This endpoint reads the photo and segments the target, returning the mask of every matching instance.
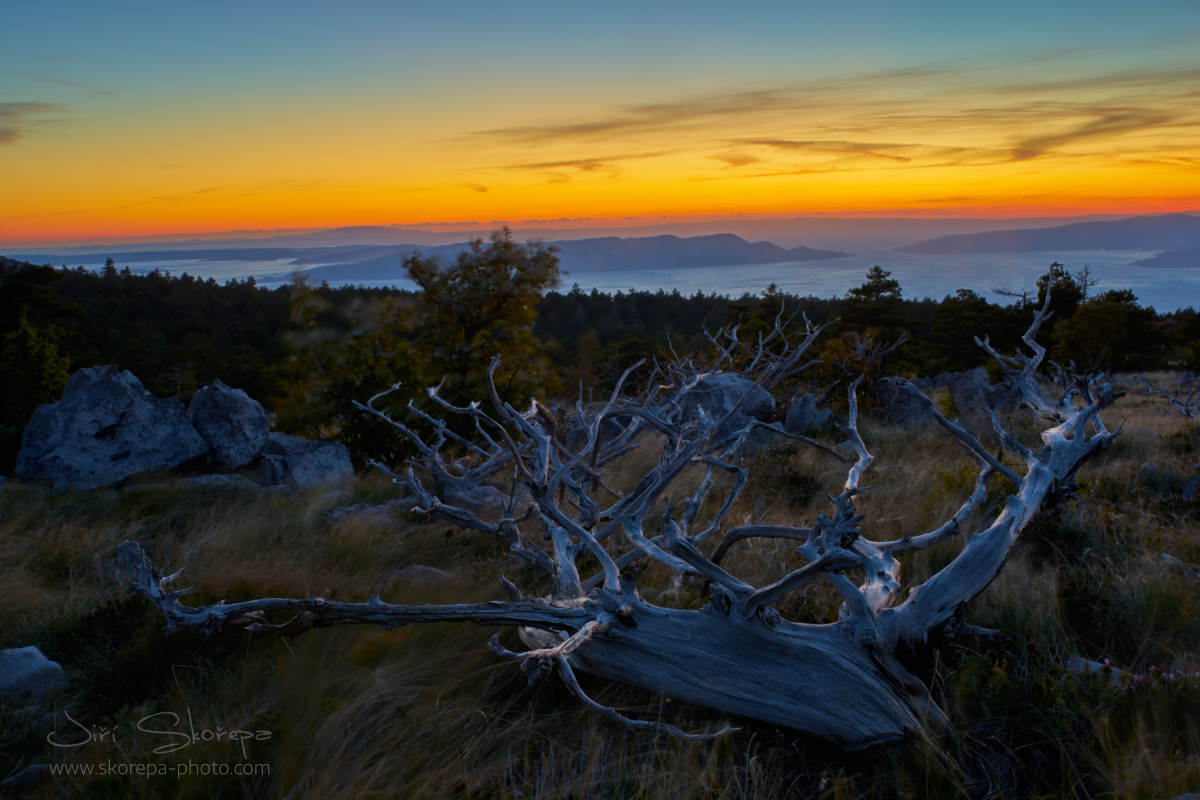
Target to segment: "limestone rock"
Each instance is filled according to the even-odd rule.
[[[110,365],[80,370],[71,377],[59,402],[38,407],[24,433],[15,473],[23,479],[49,481],[57,488],[95,488],[115,484],[139,474],[173,469],[206,454],[209,446],[190,424],[178,399],[153,397],[132,374]]]
[[[683,422],[699,419],[697,408],[702,408],[709,417],[720,420],[737,406],[737,411],[715,433],[716,439],[730,435],[744,427],[753,419],[764,421],[770,420],[775,410],[775,401],[769,392],[745,378],[731,373],[721,373],[705,377],[679,399],[683,412]]]
[[[230,388],[219,380],[214,380],[211,384],[200,389],[194,396],[187,410],[188,419],[210,447],[209,460],[231,470],[249,464],[260,452],[268,440],[269,420],[261,404],[249,397],[243,390]]]
[[[788,432],[803,435],[818,429],[825,425],[833,415],[829,409],[818,408],[816,395],[809,393],[796,398],[790,405],[785,418],[784,427]]]
[[[339,482],[353,478],[353,468],[347,448],[339,442],[310,440],[279,433],[270,433],[266,444],[263,449],[259,472],[260,483],[270,486],[283,485],[295,490],[308,488],[323,483]]]
[[[871,390],[876,400],[880,413],[886,421],[905,429],[924,429],[937,425],[936,420],[917,385],[903,378],[897,377],[888,377],[876,381]]]
[[[18,648],[0,650],[0,703],[12,703],[20,699],[37,701],[48,695],[66,690],[68,682],[62,667],[57,663],[46,658],[35,645]]]

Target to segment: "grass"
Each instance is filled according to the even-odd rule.
[[[423,518],[325,520],[332,498],[321,492],[282,497],[160,484],[75,494],[14,485],[0,494],[0,648],[35,644],[65,668],[73,686],[52,711],[0,706],[0,778],[33,763],[90,765],[95,775],[58,776],[38,796],[154,797],[683,798],[1170,797],[1200,788],[1200,595],[1195,576],[1163,565],[1161,553],[1200,564],[1200,505],[1182,499],[1152,473],[1185,476],[1195,469],[1197,435],[1154,399],[1131,393],[1105,415],[1109,426],[1125,425],[1114,451],[1081,469],[1079,499],[1028,528],[1001,575],[971,607],[971,622],[1001,631],[914,657],[912,665],[951,716],[956,733],[934,750],[915,744],[848,754],[790,732],[747,723],[725,740],[687,745],[653,735],[627,733],[580,706],[555,679],[535,687],[483,646],[491,632],[464,625],[413,626],[389,632],[365,627],[319,630],[288,641],[229,630],[211,637],[161,634],[161,620],[142,600],[117,593],[103,562],[122,539],[137,539],[162,568],[182,569],[198,603],[273,595],[315,595],[357,601],[377,587],[390,602],[467,602],[498,598],[498,571],[531,590],[537,585],[491,541]],[[945,435],[864,426],[863,435],[877,460],[861,503],[868,536],[881,539],[925,531],[943,521],[970,491],[975,471]],[[728,521],[803,525],[826,507],[825,493],[845,478],[825,454],[781,445],[747,458],[750,484]],[[581,678],[590,693],[604,704],[647,710],[684,727],[709,725],[713,715],[639,690]],[[757,585],[798,566],[786,542],[735,544],[722,566]],[[785,616],[810,623],[836,619],[838,598],[818,583],[778,606]],[[211,764],[267,766],[257,775],[99,775],[104,766],[137,764],[161,768]],[[183,731],[189,716],[196,730],[266,732],[245,742],[198,741],[169,754],[154,750],[183,739],[138,729],[139,723]],[[669,594],[667,571],[651,565],[637,573],[640,591],[657,601],[692,607],[704,602],[698,585]],[[918,582],[950,560],[962,543],[952,539],[905,561],[905,583]],[[397,573],[413,563],[449,570],[462,580],[431,584],[408,582]],[[610,485],[627,488],[656,457],[650,446],[634,452]],[[359,476],[350,502],[386,500],[393,490],[377,476]],[[1108,672],[1076,674],[1066,667],[1073,656],[1111,663]],[[46,737],[77,743],[86,734],[72,719],[102,739],[74,748],[54,748]]]

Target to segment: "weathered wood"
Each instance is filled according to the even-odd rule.
[[[757,420],[721,434],[749,394],[794,376],[820,329],[808,324],[802,342],[788,345],[783,318],[753,346],[739,341],[735,329],[710,336],[718,352],[708,368],[685,359],[658,369],[641,398],[622,397],[628,370],[612,396],[596,410],[577,405],[575,418],[562,418],[536,400],[524,413],[501,401],[488,373],[492,414],[475,405],[458,408],[429,393],[442,410],[471,418],[487,445],[470,444],[424,411],[414,415],[434,430],[428,441],[368,403],[359,407],[394,425],[415,444],[421,456],[400,474],[376,465],[417,499],[418,510],[499,538],[517,556],[554,579],[553,596],[530,599],[505,580],[508,602],[438,606],[390,606],[374,596],[362,604],[274,598],[196,608],[185,606],[135,543],[122,544],[115,559],[126,587],[147,597],[166,616],[168,629],[207,632],[235,623],[263,632],[291,634],[326,625],[372,623],[387,627],[424,622],[466,621],[495,626],[517,625],[530,650],[517,654],[492,641],[492,650],[518,663],[534,681],[556,672],[584,704],[627,726],[695,740],[724,732],[688,733],[665,723],[631,720],[586,696],[575,677],[576,669],[740,717],[803,731],[851,749],[941,731],[949,724],[926,687],[903,667],[895,654],[925,648],[935,632],[969,632],[962,609],[998,575],[1018,535],[1050,498],[1069,493],[1079,464],[1110,446],[1116,433],[1107,432],[1098,412],[1120,396],[1101,379],[1060,374],[1052,391],[1037,378],[1045,352],[1033,335],[1049,314],[1047,300],[1023,339],[1033,355],[1001,356],[980,342],[1002,364],[1010,390],[1052,423],[1036,452],[1018,442],[992,417],[1006,459],[991,453],[960,425],[934,414],[981,465],[973,490],[949,520],[930,531],[877,542],[863,534],[869,522],[855,504],[874,459],[858,430],[856,380],[848,387],[849,416],[842,429],[856,452],[839,495],[830,497],[832,509],[801,526],[732,526],[711,556],[704,553],[706,539],[720,531],[746,483],[747,471],[737,464],[738,453],[756,427],[782,432]],[[415,469],[442,483],[513,473],[533,504],[519,519],[511,506],[495,521],[442,501],[425,489]],[[984,504],[991,479],[1000,474],[1015,487],[993,519],[980,525],[951,562],[896,605],[902,589],[900,557],[959,535]],[[675,573],[703,579],[712,595],[701,609],[676,609],[646,602],[620,570],[636,558],[651,558]],[[768,585],[756,587],[718,565],[733,544],[752,538],[791,539],[804,564]],[[843,600],[839,620],[819,626],[789,622],[771,607],[788,595],[823,579]],[[648,431],[666,441],[660,460],[626,493],[617,497],[603,485],[604,470]],[[739,364],[743,380],[721,383],[749,387],[739,399],[724,398],[721,416],[685,406],[694,388],[721,366]],[[703,478],[678,501],[680,477],[702,467]],[[585,552],[600,564],[600,572],[584,579],[576,567]],[[863,358],[877,358],[888,350],[869,341],[858,343]],[[691,531],[706,504],[718,509],[703,530]],[[287,623],[268,624],[262,615],[278,611],[296,612]],[[611,540],[623,536],[630,550],[619,556],[609,551]],[[648,536],[645,529],[662,507],[660,535]],[[628,422],[615,433],[602,425],[617,418]],[[444,447],[458,448],[458,458],[442,458]],[[530,542],[548,540],[550,553]]]

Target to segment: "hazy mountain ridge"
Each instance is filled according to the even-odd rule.
[[[562,269],[568,273],[590,273],[617,270],[684,269],[695,267],[822,260],[848,257],[848,253],[815,249],[801,246],[785,249],[769,242],[748,242],[732,234],[716,234],[707,236],[684,238],[672,235],[638,238],[605,237],[593,239],[551,241],[543,244],[557,249]],[[401,277],[403,259],[416,252],[425,257],[449,261],[466,247],[465,243],[434,247],[417,247],[410,245],[380,248],[366,247],[349,249],[339,256],[347,258],[344,262],[316,267],[299,273],[307,279],[321,281],[373,281]],[[296,264],[304,263],[310,257],[302,256]]]
[[[1157,216],[1132,217],[1111,221],[1085,222],[1047,228],[999,230],[939,237],[896,248],[897,251],[918,254],[969,254],[1031,252],[1064,250],[1151,250],[1174,251],[1200,249],[1200,216],[1182,213]]]
[[[314,229],[280,229],[273,231],[233,231],[198,234],[158,235],[140,239],[127,237],[93,242],[27,243],[4,245],[5,251],[24,253],[55,253],[53,260],[58,261],[68,254],[116,252],[284,247],[303,249],[322,246],[442,246],[487,237],[506,223],[518,240],[578,240],[610,237],[643,238],[665,234],[690,237],[729,232],[748,241],[770,241],[785,248],[801,245],[838,250],[886,249],[948,235],[1017,228],[1045,228],[1073,223],[1123,219],[1128,214],[1092,215],[1044,218],[876,217],[841,217],[830,215],[791,217],[721,217],[698,220],[679,220],[548,227],[536,221],[497,222],[445,230],[411,225],[367,225]]]

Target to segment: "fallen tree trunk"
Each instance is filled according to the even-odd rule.
[[[494,413],[451,405],[429,392],[444,411],[472,418],[487,446],[468,444],[427,413],[418,415],[435,429],[428,441],[369,402],[361,408],[393,424],[413,440],[422,455],[401,473],[376,465],[418,498],[416,510],[501,539],[514,555],[550,576],[555,589],[546,597],[527,597],[506,579],[507,601],[471,605],[395,606],[373,596],[361,604],[309,599],[267,599],[195,608],[184,606],[136,543],[124,543],[115,558],[127,588],[148,598],[167,617],[169,630],[214,631],[228,624],[245,624],[252,630],[292,635],[315,627],[368,622],[386,626],[453,620],[520,628],[529,651],[511,652],[492,639],[492,650],[519,663],[532,682],[557,672],[581,701],[629,727],[660,730],[684,738],[702,738],[726,732],[688,733],[668,724],[629,719],[584,695],[574,672],[578,670],[763,723],[791,728],[852,748],[940,732],[949,724],[927,689],[896,656],[977,631],[963,622],[964,609],[999,573],[1018,535],[1045,504],[1070,495],[1079,464],[1112,444],[1098,412],[1120,395],[1100,379],[1058,374],[1052,385],[1037,379],[1044,352],[1033,336],[1048,314],[1048,299],[1023,339],[1032,354],[1006,358],[980,342],[1000,363],[1012,392],[1049,423],[1037,451],[1020,443],[992,418],[1007,458],[997,457],[925,399],[938,421],[980,465],[974,489],[951,518],[935,529],[884,542],[866,537],[868,522],[855,505],[873,459],[858,430],[855,380],[849,388],[849,416],[843,430],[857,454],[830,509],[806,527],[742,526],[729,529],[710,556],[705,553],[746,484],[746,473],[733,459],[758,428],[788,435],[780,427],[752,419],[729,433],[729,422],[752,389],[769,389],[795,374],[820,329],[809,325],[802,342],[788,344],[781,323],[754,348],[739,342],[735,330],[716,336],[717,362],[703,369],[687,361],[676,363],[639,397],[626,400],[620,385],[603,408],[587,410],[580,403],[570,423],[538,403],[522,414],[492,395]],[[495,474],[508,468],[533,500],[529,511],[517,519],[514,500],[498,519],[488,520],[438,499],[415,474],[477,476]],[[1000,478],[1013,486],[995,518],[970,535],[954,560],[901,601],[901,557],[963,533],[984,504],[990,483]],[[720,566],[722,556],[740,542],[757,538],[791,539],[804,563],[769,585],[754,587]],[[711,585],[709,601],[699,608],[674,608],[645,601],[622,569],[642,557]],[[603,471],[637,445],[639,434],[652,430],[666,438],[665,453],[632,490],[610,502]],[[838,620],[820,626],[787,621],[773,605],[817,581],[828,582],[843,600]],[[741,365],[742,395],[720,419],[686,406],[689,392],[724,363]],[[704,476],[676,508],[666,499],[669,489],[679,496],[682,473],[699,467]],[[601,568],[585,579],[577,564],[588,553]],[[297,612],[286,622],[271,625],[262,615],[274,611]],[[448,444],[468,451],[453,462],[442,457]],[[618,557],[611,545],[622,537],[630,549]],[[719,506],[703,526],[699,521],[706,504]],[[650,537],[645,528],[660,519],[662,532]],[[580,435],[561,436],[566,424],[575,424]],[[533,531],[550,544],[550,551],[533,542]],[[563,441],[584,442],[573,451]]]

